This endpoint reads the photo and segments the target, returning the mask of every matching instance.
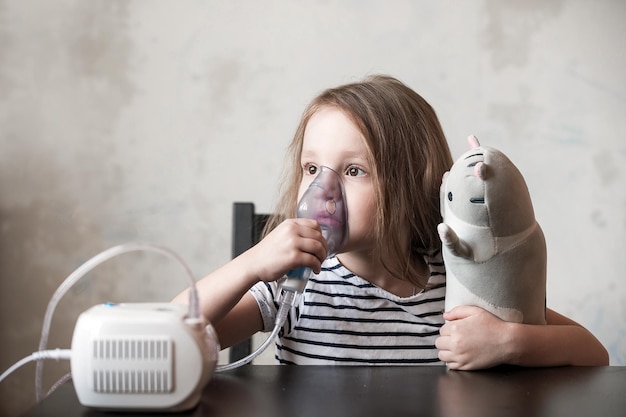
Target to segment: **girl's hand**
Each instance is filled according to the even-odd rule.
[[[327,254],[327,245],[317,221],[311,219],[298,218],[285,220],[256,245],[242,254],[250,268],[253,276],[260,280],[268,282],[278,280],[290,270],[303,266],[308,267],[316,273],[321,272],[321,265]]]
[[[439,359],[446,363],[450,369],[459,370],[468,370],[489,368],[500,364],[507,363],[508,328],[511,324],[500,319],[494,315],[479,307],[473,306],[459,306],[444,314],[444,318],[447,322],[440,328],[440,336],[436,341],[436,346],[439,350]]]

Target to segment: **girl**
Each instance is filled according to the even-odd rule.
[[[276,358],[280,363],[301,364],[447,364],[452,369],[478,369],[505,363],[533,366],[565,365],[607,365],[607,352],[592,334],[574,322],[552,311],[547,312],[548,326],[535,326],[503,322],[479,307],[458,307],[444,314],[445,274],[436,227],[440,220],[438,201],[442,175],[453,164],[450,152],[435,112],[421,96],[396,79],[386,76],[373,76],[362,81],[327,90],[314,99],[306,109],[290,146],[281,196],[261,242],[198,282],[202,313],[215,327],[222,347],[227,347],[261,330],[270,331],[274,324],[277,307],[275,298],[281,289],[277,281],[289,271],[302,266],[310,267],[317,275],[310,279],[298,304],[291,311],[277,343]],[[326,259],[328,247],[316,220],[295,218],[297,202],[323,165],[342,174],[347,203],[349,235],[338,255]],[[186,291],[176,297],[175,302],[186,302],[188,295]]]

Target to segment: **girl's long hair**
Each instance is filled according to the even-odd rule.
[[[304,112],[288,151],[279,198],[276,208],[265,229],[266,234],[286,218],[295,217],[298,191],[302,177],[300,159],[305,129],[310,118],[322,108],[330,106],[340,110],[353,121],[365,139],[369,161],[375,183],[376,213],[372,221],[374,232],[380,247],[379,260],[388,272],[394,277],[410,281],[421,288],[425,287],[429,277],[418,276],[416,258],[435,252],[441,245],[436,228],[441,219],[439,208],[439,190],[443,173],[451,168],[452,162],[450,151],[438,119],[432,107],[416,92],[395,78],[376,74],[358,82],[344,85],[326,90],[312,100]]]

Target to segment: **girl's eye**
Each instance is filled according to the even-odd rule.
[[[350,166],[346,171],[346,175],[351,176],[360,176],[365,175],[365,172],[360,168],[356,166]]]
[[[314,175],[317,173],[318,169],[315,165],[310,164],[306,164],[304,167],[305,170],[308,175]]]

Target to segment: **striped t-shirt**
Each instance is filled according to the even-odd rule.
[[[431,273],[426,290],[410,297],[402,298],[388,292],[355,275],[341,264],[337,257],[328,258],[323,264],[321,273],[310,278],[297,307],[293,307],[276,343],[276,358],[279,363],[309,365],[416,365],[421,364],[444,365],[439,360],[435,342],[443,322],[445,287],[445,270],[439,251],[435,256],[425,257]],[[277,306],[275,299],[279,284],[260,282],[250,289],[258,303],[264,321],[264,331],[271,331],[274,325]]]

